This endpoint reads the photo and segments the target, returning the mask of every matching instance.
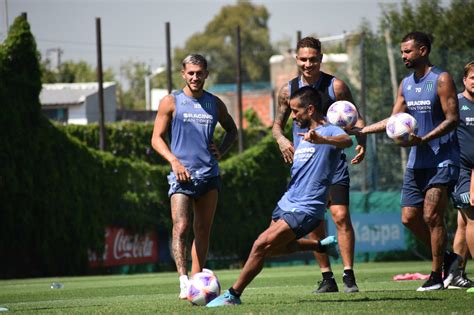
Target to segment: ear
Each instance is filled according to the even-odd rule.
[[[315,106],[313,104],[309,104],[307,108],[308,113],[311,117],[315,112]]]
[[[422,56],[426,56],[428,52],[428,50],[426,46],[422,45],[421,47],[420,45],[419,51],[420,49],[420,53]]]
[[[185,78],[185,71],[183,68],[181,71],[181,75],[184,80]]]

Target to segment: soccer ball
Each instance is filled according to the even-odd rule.
[[[350,102],[343,100],[339,101],[335,101],[328,109],[327,114],[327,118],[330,123],[338,126],[344,129],[349,129],[354,126],[358,119],[358,115],[357,108]]]
[[[393,115],[388,119],[386,127],[386,132],[389,138],[393,139],[395,143],[400,144],[410,140],[410,134],[417,132],[417,122],[414,117],[407,113],[398,113]]]
[[[218,280],[215,274],[211,270],[207,270],[196,274],[189,280],[188,287],[188,291],[187,298],[193,305],[197,305],[201,306],[205,305],[220,295],[221,288]]]

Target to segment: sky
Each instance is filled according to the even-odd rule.
[[[95,17],[101,17],[103,64],[104,68],[118,69],[121,63],[131,60],[146,62],[152,70],[166,63],[166,54],[165,22],[169,22],[170,26],[172,53],[175,46],[183,47],[187,39],[197,32],[203,32],[206,26],[224,5],[235,5],[237,0],[56,0],[0,0],[0,39],[5,39],[7,23],[11,24],[15,17],[25,11],[40,52],[43,57],[50,57],[54,66],[57,59],[56,51],[59,47],[62,51],[61,60],[84,60],[93,65],[96,65],[96,50]],[[399,5],[402,1],[394,0],[251,0],[253,4],[265,6],[270,14],[268,25],[272,42],[288,39],[295,44],[298,30],[304,35],[315,34],[320,37],[356,32],[365,18],[373,30],[377,29],[383,5]]]

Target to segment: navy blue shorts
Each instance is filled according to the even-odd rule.
[[[459,175],[459,167],[453,165],[449,165],[445,167],[418,169],[407,168],[404,177],[402,189],[402,194],[401,207],[422,207],[424,202],[424,197],[427,190],[432,187],[440,185],[443,186],[447,186],[449,195],[450,195]]]
[[[272,220],[276,221],[280,219],[284,220],[290,227],[295,234],[297,239],[301,238],[306,235],[310,232],[314,230],[322,221],[322,219],[319,219],[312,215],[302,212],[298,212],[284,211],[277,205],[272,214]]]
[[[461,209],[468,209],[472,207],[469,201],[470,197],[470,193],[471,173],[473,171],[467,169],[461,168],[458,180],[454,188],[452,196],[453,203],[456,208]]]
[[[221,180],[220,176],[202,179],[194,179],[190,182],[177,182],[175,177],[172,175],[168,175],[168,183],[170,184],[170,188],[168,192],[169,197],[174,194],[179,193],[195,198],[197,198],[214,189],[220,190],[221,186]]]

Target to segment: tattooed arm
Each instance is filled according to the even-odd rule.
[[[284,136],[284,129],[285,127],[291,112],[289,104],[289,94],[288,85],[284,84],[280,90],[278,96],[278,107],[275,119],[273,123],[272,130],[272,134],[274,138],[277,142],[279,146],[279,148],[286,163],[293,163],[294,148],[292,142]]]
[[[433,139],[440,137],[455,129],[459,123],[458,100],[456,92],[456,88],[453,80],[450,74],[445,72],[439,76],[437,84],[438,94],[443,112],[445,116],[445,120],[441,122],[438,126],[428,133],[421,138],[421,143],[426,143]]]

